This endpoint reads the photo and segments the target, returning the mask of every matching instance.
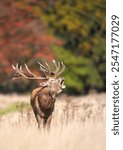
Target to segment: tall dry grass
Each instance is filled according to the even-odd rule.
[[[0,150],[40,150],[38,149],[45,150],[105,150],[105,94],[93,94],[95,95],[90,95],[82,97],[78,97],[62,96],[56,102],[55,109],[52,120],[50,132],[42,129],[40,130],[37,129],[37,125],[31,108],[29,108],[25,111],[23,107],[16,112],[11,114],[5,115],[0,118]],[[20,100],[17,95],[15,99]],[[25,97],[25,98],[27,102],[27,97]]]

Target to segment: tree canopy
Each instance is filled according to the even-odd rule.
[[[53,47],[53,48],[59,59],[62,59],[66,64],[67,68],[65,76],[66,78],[66,82],[68,86],[71,90],[72,92],[75,91],[80,93],[83,91],[88,91],[90,88],[100,90],[105,90],[105,79],[106,81],[105,72],[105,17],[105,0],[95,0],[97,1],[89,0],[82,0],[84,1],[78,0],[59,0],[51,7],[46,8],[44,11],[49,27],[53,32],[53,34],[61,39],[63,39],[64,43],[64,44],[62,48]]]
[[[11,64],[17,62],[17,61],[31,65],[33,61],[45,59],[50,60],[54,59],[62,60],[66,66],[66,70],[64,74],[65,78],[65,83],[67,87],[66,92],[75,94],[76,93],[85,93],[92,89],[99,91],[105,91],[106,72],[105,61],[105,40],[106,34],[105,19],[106,13],[105,15],[106,8],[105,0],[94,0],[96,1],[88,0],[48,0],[44,1],[36,0],[17,0],[13,1],[5,0],[1,0],[0,5],[0,47],[1,47],[0,54],[0,58],[2,61],[0,65],[0,76],[1,86],[0,84],[1,91],[16,91],[20,88],[21,89],[17,91],[26,91],[34,86],[29,82],[24,81],[23,87],[18,83],[14,83],[10,82],[11,78],[12,71]]]

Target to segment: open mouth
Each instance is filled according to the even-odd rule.
[[[61,87],[63,90],[66,86],[64,84],[64,79],[62,79],[61,82]]]
[[[64,79],[61,80],[61,85],[64,84]]]

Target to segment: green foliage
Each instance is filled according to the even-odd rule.
[[[65,74],[66,83],[68,88],[68,91],[73,93],[78,92],[76,93],[86,92],[90,89],[105,90],[105,79],[106,81],[105,72],[105,68],[106,70],[105,63],[105,0],[95,0],[97,1],[87,0],[82,1],[80,0],[60,0],[55,2],[54,6],[44,9],[45,19],[48,23],[50,28],[55,35],[64,40],[64,44],[62,48],[53,47],[53,49],[59,59],[63,60],[67,67]]]
[[[103,82],[102,77],[98,71],[97,68],[93,62],[93,60],[88,57],[80,56],[77,57],[69,51],[63,48],[58,48],[60,47],[53,46],[52,48],[53,50],[56,54],[58,58],[58,59],[63,60],[66,66],[66,69],[64,75],[65,79],[65,83],[67,87],[66,91],[69,93],[84,93],[88,91],[89,89],[93,88],[97,89],[101,89],[105,86],[105,82]],[[103,69],[104,71],[104,68]]]
[[[0,117],[6,114],[11,113],[15,113],[13,112],[24,110],[30,107],[28,103],[23,103],[25,102],[20,103],[16,102],[14,103],[9,106],[5,108],[0,109]]]

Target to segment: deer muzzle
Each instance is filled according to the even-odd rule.
[[[66,87],[64,84],[64,78],[61,78],[61,89],[67,88]]]

